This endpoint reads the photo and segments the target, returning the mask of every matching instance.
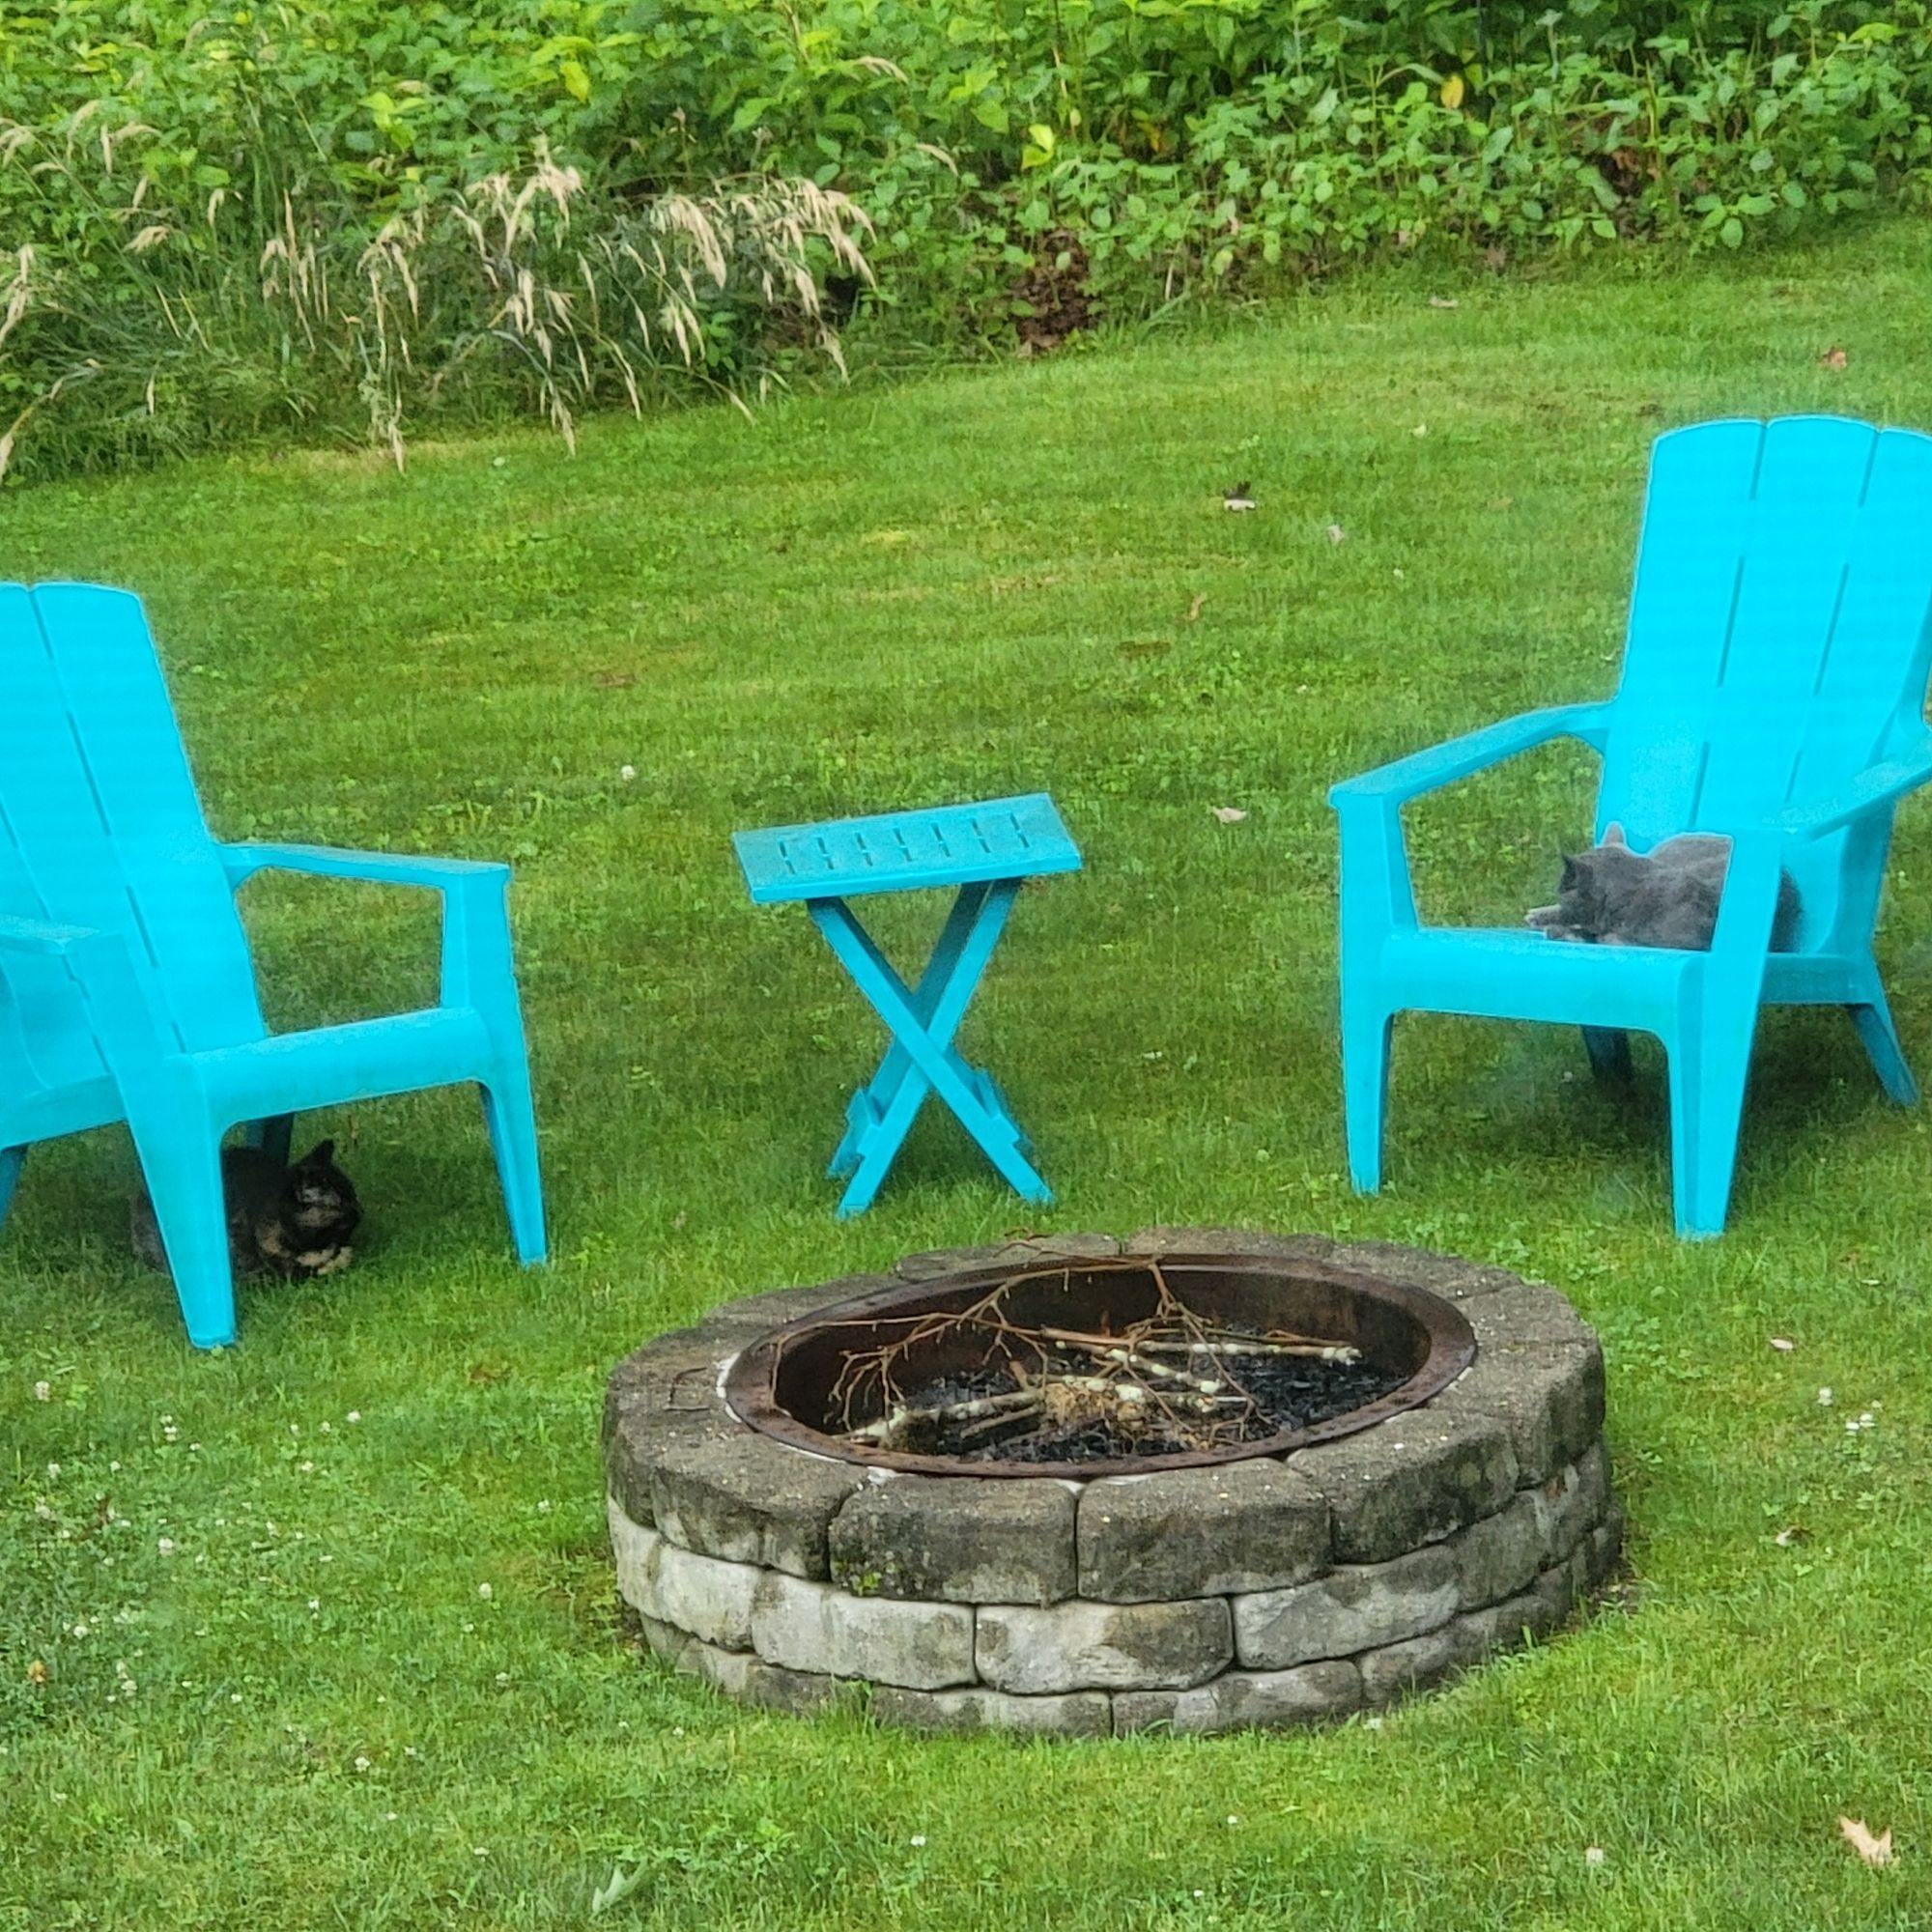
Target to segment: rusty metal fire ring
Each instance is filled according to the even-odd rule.
[[[1454,1304],[1418,1287],[1310,1260],[1205,1252],[1060,1262],[1018,1272],[1009,1267],[980,1267],[867,1293],[786,1323],[741,1351],[726,1372],[722,1391],[731,1411],[753,1429],[810,1454],[903,1472],[980,1478],[1076,1478],[1153,1473],[1280,1455],[1350,1435],[1426,1403],[1471,1365],[1478,1348],[1470,1322]],[[1399,1386],[1373,1402],[1311,1425],[1208,1450],[1120,1457],[1076,1465],[908,1453],[876,1448],[828,1433],[803,1417],[822,1410],[845,1355],[889,1338],[895,1328],[966,1309],[1005,1283],[1023,1299],[1009,1315],[1022,1321],[1054,1315],[1064,1326],[1106,1319],[1118,1328],[1137,1319],[1135,1300],[1153,1296],[1156,1267],[1187,1305],[1201,1315],[1233,1322],[1273,1321],[1354,1347],[1373,1364],[1406,1375]],[[972,1346],[954,1329],[934,1343],[915,1370],[928,1375],[965,1365],[953,1358]]]

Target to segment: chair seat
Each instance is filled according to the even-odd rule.
[[[1383,943],[1378,979],[1392,1010],[1411,1007],[1443,1012],[1653,1030],[1673,1012],[1687,976],[1701,969],[1708,955],[1672,950],[1593,945],[1554,940],[1533,930],[1425,927],[1390,935]]]
[[[271,1112],[295,1112],[478,1078],[490,1064],[490,1046],[481,1015],[469,1009],[430,1009],[329,1027],[276,1035],[244,1044],[188,1056],[215,1116],[232,1123]]]
[[[1674,1011],[1686,975],[1703,970],[1709,954],[1664,949],[1607,947],[1561,941],[1526,929],[1425,927],[1390,935],[1383,944],[1380,973],[1395,1011],[1410,1007],[1435,1011],[1653,1031]],[[1841,1004],[1864,999],[1869,964],[1857,954],[1825,952],[1774,954],[1767,959],[1762,1003],[1773,1005]]]

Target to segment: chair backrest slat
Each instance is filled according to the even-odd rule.
[[[117,932],[127,940],[136,972],[173,1043],[192,1051],[259,1037],[264,1031],[243,934],[217,853],[202,816],[140,603],[128,593],[80,584],[46,584],[30,593],[17,585],[0,586],[0,910]],[[15,959],[6,965],[9,985],[30,1013],[29,1048],[42,1078],[53,1084],[99,1070],[86,1012],[64,971]]]
[[[1932,438],[1829,417],[1792,417],[1769,423],[1723,421],[1661,437],[1654,449],[1625,657],[1599,799],[1598,831],[1618,820],[1640,846],[1687,829],[1723,832],[1833,792],[1918,724],[1927,678],[1932,572]],[[1817,943],[1876,902],[1868,840],[1841,837],[1793,848],[1788,859],[1804,901],[1804,944]]]

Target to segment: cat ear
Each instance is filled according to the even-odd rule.
[[[1608,826],[1601,842],[1605,845],[1621,848],[1627,845],[1626,836],[1620,823],[1613,821]]]
[[[316,1167],[330,1164],[332,1160],[334,1143],[331,1138],[320,1143],[297,1164],[302,1167]]]

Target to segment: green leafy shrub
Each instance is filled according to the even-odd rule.
[[[1132,314],[1180,292],[1254,286],[1414,246],[1510,256],[1636,243],[1725,248],[1869,205],[1922,205],[1932,174],[1932,1],[1795,0],[1783,8],[1736,0],[483,0],[468,8],[364,0],[205,10],[182,0],[0,0],[0,233],[15,319],[0,337],[0,436],[16,426],[19,465],[50,469],[288,425],[364,423],[387,440],[406,413],[534,408],[553,417],[690,373],[745,388],[829,346],[819,298],[842,318],[868,280],[856,249],[861,209],[874,224],[867,329],[941,351],[986,339],[1047,346],[1096,313]],[[576,181],[543,270],[582,331],[557,369],[511,326],[463,219],[486,182],[532,180],[549,167]],[[734,207],[724,283],[698,276],[684,327],[611,332],[639,238],[679,249],[647,210]],[[291,226],[335,294],[357,288],[401,238],[439,269],[403,327],[378,336],[358,296],[330,333],[290,327],[288,280],[263,277]],[[577,254],[610,284],[588,289]]]

